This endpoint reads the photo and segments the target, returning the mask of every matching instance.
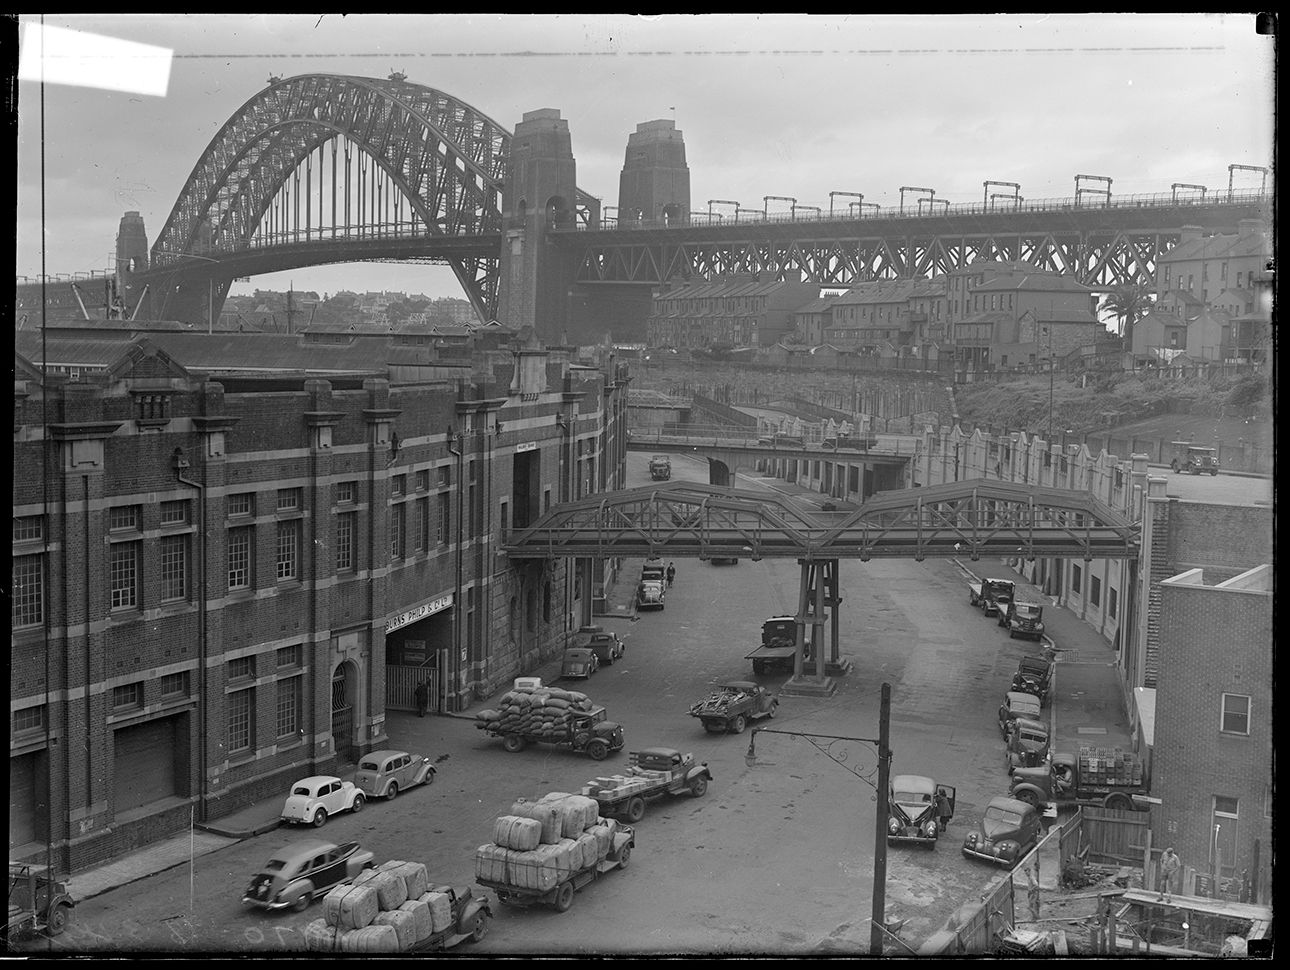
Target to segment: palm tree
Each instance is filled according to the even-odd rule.
[[[1150,290],[1141,284],[1136,283],[1117,286],[1104,296],[1101,303],[1100,310],[1114,315],[1120,323],[1117,331],[1124,339],[1124,346],[1127,351],[1132,348],[1133,329],[1138,319],[1146,314],[1154,303],[1154,297]]]

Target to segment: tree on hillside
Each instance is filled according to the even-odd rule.
[[[1139,318],[1145,315],[1152,307],[1154,300],[1153,294],[1142,284],[1129,284],[1116,287],[1103,297],[1100,310],[1114,315],[1119,322],[1117,333],[1123,337],[1125,349],[1132,349],[1133,328]]]

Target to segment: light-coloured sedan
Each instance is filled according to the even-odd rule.
[[[295,782],[281,812],[281,820],[289,824],[311,824],[317,827],[323,825],[329,816],[345,811],[360,812],[364,806],[365,796],[353,783],[333,776],[311,776]]]

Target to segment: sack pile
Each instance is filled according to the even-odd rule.
[[[476,855],[476,878],[480,881],[547,893],[576,872],[593,866],[606,859],[618,827],[616,820],[600,818],[596,799],[577,794],[552,792],[537,801],[520,800],[512,805],[509,814],[498,817],[494,825],[493,842],[478,847]]]
[[[595,707],[585,693],[552,687],[517,687],[500,698],[500,710],[482,710],[476,714],[476,727],[493,733],[514,734],[554,738],[567,737],[569,720],[576,715],[590,712]]]
[[[450,928],[452,923],[452,902],[446,893],[431,891],[426,866],[420,863],[391,860],[374,869],[364,870],[352,884],[334,887],[324,898],[324,916],[307,924],[304,930],[306,948],[310,951],[356,953],[396,953],[408,951],[416,944]]]

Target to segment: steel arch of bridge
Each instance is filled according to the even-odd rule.
[[[777,279],[798,278],[823,285],[847,286],[874,280],[924,278],[962,268],[979,259],[1025,261],[1039,268],[1069,274],[1085,285],[1153,284],[1158,260],[1179,242],[1183,225],[1194,223],[1234,233],[1241,218],[1265,216],[1269,198],[1254,194],[1227,202],[1182,206],[1157,203],[1099,209],[1065,206],[1048,211],[956,214],[914,217],[764,223],[556,233],[558,244],[580,250],[578,283],[663,283],[677,279],[709,279],[733,273],[758,273]]]
[[[448,236],[501,231],[499,199],[510,135],[489,117],[448,94],[404,81],[330,75],[304,75],[276,82],[247,101],[216,134],[193,169],[152,249],[152,266],[180,261],[179,253],[217,254],[245,248],[272,198],[304,158],[328,140],[344,134],[382,168],[432,234]],[[448,261],[478,312],[497,307],[497,259],[454,257]],[[209,224],[212,242],[208,249],[203,240],[205,224]]]
[[[852,513],[809,513],[759,492],[679,482],[621,490],[560,505],[510,537],[503,546],[511,558],[666,556],[789,558],[806,560],[951,557],[969,558],[996,557],[1136,558],[1139,538],[1137,526],[1087,492],[977,479],[922,488],[879,493]]]
[[[277,81],[247,101],[222,127],[197,161],[153,246],[150,264],[159,271],[171,267],[193,275],[211,274],[210,263],[244,252],[273,198],[305,158],[331,139],[344,135],[375,162],[404,197],[429,236],[438,237],[432,251],[443,253],[443,239],[486,236],[501,233],[503,188],[512,135],[488,116],[444,92],[402,80],[314,74]],[[484,256],[468,252],[448,255],[447,259],[479,316],[494,319],[498,310],[499,252]],[[577,207],[581,223],[589,225],[594,198],[578,189]],[[341,261],[314,243],[318,263]],[[228,287],[221,284],[221,304]]]

